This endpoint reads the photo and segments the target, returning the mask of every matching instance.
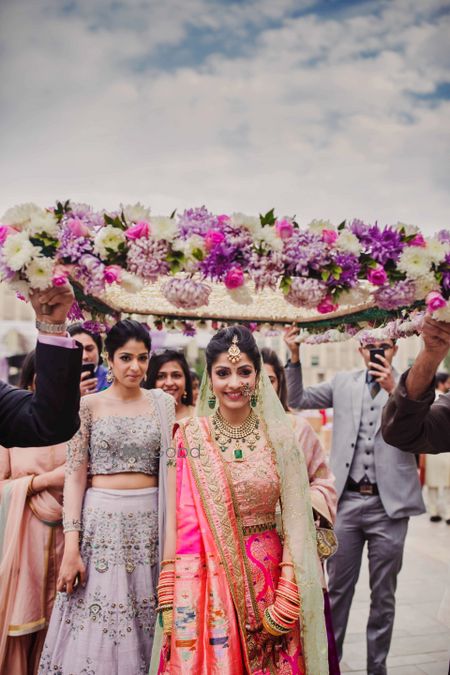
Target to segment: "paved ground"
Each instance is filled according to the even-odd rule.
[[[448,589],[450,603],[450,526],[443,523],[430,523],[427,515],[411,518],[406,544],[403,568],[399,577],[395,625],[388,666],[388,675],[448,675],[450,651],[450,628],[437,619],[437,615],[445,589]],[[366,675],[366,659],[365,632],[369,605],[369,593],[367,563],[365,559],[353,602],[341,666],[342,672],[357,675]]]

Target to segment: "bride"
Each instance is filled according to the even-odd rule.
[[[261,356],[251,332],[244,327],[234,326],[217,332],[206,348],[207,374],[200,393],[196,416],[178,422],[175,433],[176,457],[169,466],[167,527],[162,570],[158,586],[160,625],[155,637],[150,673],[180,673],[196,675],[258,673],[324,675],[328,673],[327,644],[323,610],[323,602],[307,473],[303,456],[296,443],[291,425],[266,375],[261,369]],[[283,539],[276,530],[275,513],[277,502],[281,503]]]

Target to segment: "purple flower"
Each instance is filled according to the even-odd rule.
[[[374,293],[374,298],[378,306],[383,309],[392,310],[402,307],[407,307],[414,303],[415,297],[415,284],[410,280],[406,280],[402,281],[398,281],[391,285],[387,285],[380,288]]]
[[[283,255],[276,251],[272,251],[267,254],[263,255],[253,252],[249,262],[249,276],[254,282],[256,291],[260,291],[267,286],[272,289],[276,289],[280,278],[284,273],[284,262]]]
[[[177,307],[185,309],[194,309],[208,304],[211,291],[211,287],[206,284],[190,279],[174,278],[164,283],[161,290],[164,296],[170,303]]]
[[[224,230],[225,238],[223,241],[215,245],[208,253],[206,257],[200,264],[200,269],[204,276],[213,280],[223,281],[230,268],[238,265],[247,270],[251,258],[252,244],[252,240],[251,236],[248,232],[227,225]]]
[[[101,323],[97,321],[89,320],[87,321],[83,321],[82,323],[82,327],[86,330],[92,333],[98,334],[103,333],[106,331],[106,326],[102,323]]]
[[[78,228],[78,222],[83,228],[86,223],[70,218],[62,226],[60,237],[60,245],[57,252],[58,259],[67,263],[76,263],[84,254],[92,252],[93,245],[91,239],[84,236],[78,236],[78,233],[82,230]],[[74,227],[75,220],[77,227]]]
[[[77,301],[74,301],[67,315],[68,320],[73,322],[82,321],[84,320],[84,316],[80,307]]]
[[[187,321],[183,323],[183,327],[182,334],[185,336],[192,337],[196,335],[196,329],[193,323]]]
[[[361,243],[364,247],[366,253],[381,264],[385,264],[390,260],[397,262],[404,247],[400,233],[392,227],[387,227],[380,229],[377,224],[368,227],[359,221],[356,221],[357,225],[352,224],[351,228],[354,234],[359,238]]]
[[[180,235],[183,239],[193,235],[193,234],[204,235],[211,229],[220,229],[221,222],[219,218],[208,211],[204,205],[203,207],[185,210],[182,215],[178,217],[178,223],[180,231]]]
[[[286,242],[283,251],[285,260],[286,272],[292,275],[306,275],[311,270],[318,271],[324,267],[329,261],[329,255],[326,246],[322,240],[320,235],[305,231],[295,231],[291,239]]]
[[[104,274],[105,270],[105,265],[96,257],[90,254],[82,255],[75,270],[75,274],[77,278],[82,284],[85,290],[86,291],[95,295],[100,293],[104,290],[105,284]]]
[[[437,235],[437,239],[442,243],[446,243],[450,242],[450,230],[440,230]]]
[[[327,281],[327,285],[331,288],[336,287],[343,287],[347,288],[354,287],[357,282],[359,271],[360,273],[360,264],[357,256],[351,253],[339,252],[333,255],[333,264],[339,267],[342,270],[337,278],[332,275],[331,274]]]
[[[167,261],[167,257],[169,250],[168,243],[162,240],[158,241],[144,238],[134,240],[130,241],[127,259],[127,266],[129,271],[145,279],[152,281],[156,281],[158,276],[168,274],[171,269]]]
[[[370,226],[366,224],[362,221],[358,219],[354,219],[350,226],[351,232],[361,240],[366,236],[370,228]]]
[[[285,297],[286,301],[295,306],[313,309],[317,307],[323,300],[327,293],[327,287],[325,283],[317,279],[302,277],[293,277],[289,291]]]
[[[7,265],[3,255],[0,255],[0,279],[3,281],[10,281],[15,278],[16,272],[9,268],[9,266]]]

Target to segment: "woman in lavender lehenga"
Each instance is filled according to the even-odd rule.
[[[150,348],[150,337],[145,327],[135,321],[124,320],[115,325],[106,338],[109,371],[114,380],[109,389],[83,398],[80,407],[81,427],[68,446],[64,504],[65,549],[58,580],[58,594],[53,611],[39,669],[39,674],[56,673],[60,675],[111,675],[148,673],[156,612],[156,583],[160,562],[159,543],[165,520],[166,450],[170,445],[174,416],[174,400],[161,390],[144,390],[140,386],[147,370]],[[89,476],[91,485],[86,489]]]

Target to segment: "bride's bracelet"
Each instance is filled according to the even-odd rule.
[[[73,531],[81,532],[82,530],[82,525],[81,520],[77,519],[63,519],[63,532],[66,533]]]

